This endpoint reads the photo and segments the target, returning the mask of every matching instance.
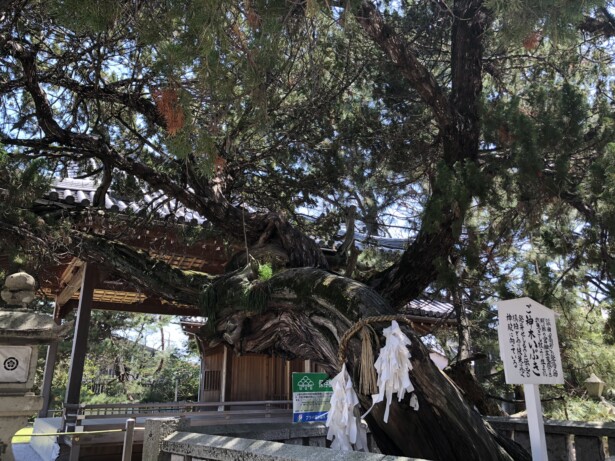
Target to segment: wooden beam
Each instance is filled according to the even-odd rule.
[[[69,301],[72,297],[81,287],[86,265],[82,261],[80,265],[74,265],[72,262],[64,273],[60,282],[60,286],[64,285],[64,287],[56,298],[56,305],[60,308]]]
[[[207,323],[205,322],[198,322],[182,321],[181,326],[183,332],[189,335],[193,335],[197,338],[199,337],[198,335],[203,326]],[[206,350],[206,347],[203,343],[203,350]]]
[[[70,257],[70,259],[66,258],[61,264],[65,266],[59,278],[60,282],[60,287],[64,286],[67,282],[72,276],[76,270],[85,263],[79,259],[75,257]]]
[[[154,314],[165,315],[188,316],[202,316],[202,312],[198,308],[190,307],[183,307],[151,300],[146,300],[145,302],[139,303],[128,303],[130,304],[96,301],[92,301],[92,309],[99,310]],[[63,314],[65,315],[71,310],[76,308],[78,304],[77,300],[70,300],[64,305]]]
[[[74,334],[73,343],[65,400],[65,404],[79,404],[81,386],[87,349],[87,342],[89,327],[91,316],[92,302],[95,282],[97,281],[97,274],[96,267],[91,264],[86,264],[80,295]]]
[[[54,307],[53,317],[54,321],[58,324],[60,324],[62,320],[61,319],[63,318],[60,306],[58,306],[57,302],[55,302]]]

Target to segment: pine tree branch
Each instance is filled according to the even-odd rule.
[[[105,84],[103,81],[101,85],[85,85],[64,76],[58,76],[54,74],[45,74],[39,79],[40,83],[46,83],[56,85],[67,89],[85,99],[89,98],[102,101],[119,104],[132,110],[146,117],[149,121],[158,126],[165,129],[167,125],[165,120],[158,110],[155,104],[150,100],[142,96],[128,92],[122,92],[115,89],[119,84]],[[131,83],[144,83],[139,80],[125,81],[121,84],[127,86]]]
[[[447,174],[457,175],[456,170],[460,164],[478,162],[480,131],[480,115],[479,108],[482,89],[482,65],[483,35],[491,20],[483,8],[481,0],[455,0],[454,5],[454,18],[451,39],[453,46],[451,57],[452,83],[450,103],[439,87],[429,84],[425,84],[423,99],[430,105],[439,123],[443,142],[443,159],[449,169]],[[473,192],[463,178],[455,177],[456,184],[465,187],[466,199],[450,194],[450,182],[443,179],[446,175],[436,176],[431,196],[426,204],[424,215],[433,214],[439,216],[423,219],[418,235],[402,256],[398,263],[372,278],[370,284],[395,306],[400,307],[421,294],[429,284],[435,281],[442,268],[449,264],[449,256],[454,246],[458,243],[465,214]],[[381,35],[376,35],[387,46],[399,45],[404,50],[399,38],[391,39],[394,34],[386,28],[379,14],[372,5],[366,6],[377,26],[373,29]],[[391,57],[401,64],[400,69],[404,73],[403,66],[409,66],[404,74],[410,82],[425,83],[425,70],[421,70],[420,64],[413,64],[413,55],[403,52],[403,56],[411,56],[406,64],[394,56],[395,50],[390,49]]]
[[[98,135],[85,133],[77,133],[62,127],[55,119],[54,112],[42,87],[36,64],[36,54],[26,49],[24,44],[7,41],[7,47],[23,67],[25,88],[30,94],[34,102],[38,124],[45,134],[45,138],[37,141],[38,145],[48,145],[59,144],[76,148],[97,157],[109,168],[117,168],[146,182],[152,187],[175,199],[191,210],[196,211],[217,227],[227,232],[229,236],[239,239],[243,237],[241,224],[244,220],[244,214],[241,207],[231,205],[223,193],[223,186],[217,178],[209,181],[195,171],[194,165],[190,161],[186,162],[188,187],[179,183],[163,172],[134,158],[123,156],[109,145],[109,141]],[[276,231],[274,237],[280,241],[289,255],[290,265],[294,267],[305,266],[328,267],[326,259],[314,241],[292,226],[284,219],[276,213],[249,213],[245,216],[245,225],[250,242],[256,242],[270,223],[274,223]]]
[[[455,123],[455,112],[444,90],[440,87],[431,73],[419,60],[416,54],[410,47],[383,18],[373,2],[366,0],[355,14],[356,19],[363,28],[368,36],[382,49],[393,64],[397,66],[410,85],[415,89],[422,99],[432,110],[441,130],[448,131]]]

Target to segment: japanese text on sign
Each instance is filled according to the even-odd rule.
[[[499,324],[498,331],[500,350],[500,354],[504,363],[506,382],[510,384],[563,384],[563,378],[554,312],[529,298],[498,302],[498,310]]]
[[[329,377],[324,373],[292,373],[293,403],[293,422],[325,421],[330,407],[330,401],[332,393],[332,389]]]

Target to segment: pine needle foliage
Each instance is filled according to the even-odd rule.
[[[604,1],[594,0],[542,0],[537,2],[529,0],[489,0],[485,3],[493,10],[497,18],[497,27],[500,27],[508,38],[522,44],[525,48],[530,50],[535,49],[539,41],[545,37],[555,41],[570,40],[575,36],[577,27],[585,15],[593,12],[604,5]]]

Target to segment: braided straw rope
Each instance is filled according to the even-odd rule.
[[[368,395],[377,392],[377,380],[374,368],[374,361],[371,343],[370,331],[377,337],[373,329],[370,325],[374,323],[390,322],[395,321],[406,324],[414,328],[414,323],[404,315],[399,314],[395,315],[387,315],[366,317],[358,321],[349,328],[344,334],[340,340],[338,354],[338,361],[340,367],[345,363],[348,342],[357,332],[361,331],[362,346],[361,349],[360,370],[359,374],[360,378],[359,386],[363,394]]]

